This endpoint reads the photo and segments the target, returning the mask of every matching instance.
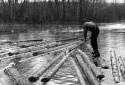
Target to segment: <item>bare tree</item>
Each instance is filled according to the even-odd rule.
[[[83,14],[83,8],[82,10],[83,6],[82,8],[83,4],[83,1],[85,0],[79,0],[79,23],[82,24]]]
[[[55,18],[58,22],[59,15],[59,11],[58,6],[59,8],[59,4],[58,0],[55,0],[55,13],[56,11],[55,16],[56,14]]]
[[[18,0],[15,0],[15,4],[19,3],[18,2]]]
[[[65,6],[65,0],[62,0],[62,17],[61,18],[63,25],[66,17],[65,13],[66,15]]]

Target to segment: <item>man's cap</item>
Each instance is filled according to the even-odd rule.
[[[87,19],[82,19],[83,24],[84,23],[90,21]]]

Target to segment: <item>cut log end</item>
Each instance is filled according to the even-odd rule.
[[[43,83],[49,82],[50,79],[48,78],[45,78],[41,79],[41,82],[45,82]]]
[[[37,52],[32,52],[34,53],[31,55],[36,56],[39,54]]]
[[[8,56],[12,56],[14,54],[10,52],[6,54],[10,55]]]
[[[106,76],[102,75],[99,75],[96,77],[100,80],[101,80]]]
[[[31,82],[35,82],[40,78],[32,76],[27,79]]]

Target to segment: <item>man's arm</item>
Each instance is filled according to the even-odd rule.
[[[87,31],[86,27],[83,27],[84,31],[84,35],[83,33],[84,37],[84,39],[86,43]]]

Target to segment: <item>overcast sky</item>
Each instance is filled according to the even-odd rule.
[[[123,3],[124,1],[125,0],[115,0],[118,2],[119,3]],[[114,1],[116,1],[114,0],[105,0],[110,3]],[[39,0],[37,1],[41,1],[43,0]],[[31,0],[29,1],[34,1],[32,0]]]
[[[124,1],[125,0],[115,0],[118,2],[119,3],[123,3]],[[111,2],[116,1],[114,0],[105,0],[109,3],[113,3]],[[36,0],[39,1],[44,1],[42,0]],[[31,1],[35,1],[33,0],[28,0]],[[18,1],[22,1],[24,0],[20,0]],[[7,0],[6,0],[4,1],[9,1]]]
[[[118,3],[123,3],[125,1],[123,0],[116,0]],[[107,2],[112,3],[110,2],[116,1],[114,0],[107,0]]]

